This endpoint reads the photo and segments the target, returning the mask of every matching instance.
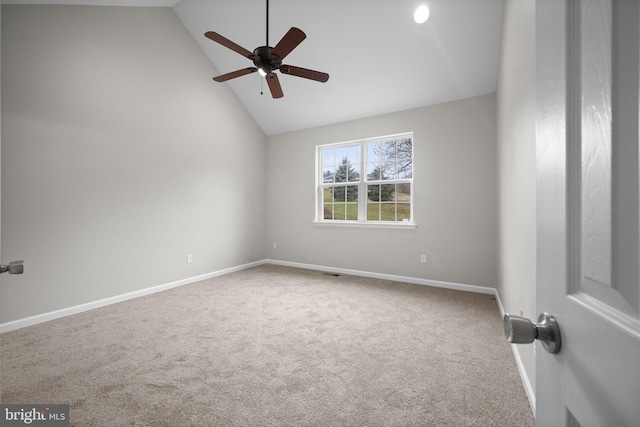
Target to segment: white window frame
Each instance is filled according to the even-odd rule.
[[[414,200],[415,188],[414,184],[415,170],[414,153],[415,141],[413,132],[405,132],[397,134],[321,145],[316,146],[316,154],[315,187],[316,191],[315,204],[315,216],[314,225],[336,227],[357,227],[414,229],[417,225],[414,214]],[[370,182],[367,178],[367,144],[374,142],[381,142],[404,138],[412,138],[412,177],[408,179],[394,179],[382,180],[384,184],[410,183],[411,187],[410,200],[410,219],[406,221],[385,221],[367,220],[367,186]],[[323,179],[322,156],[322,150],[328,148],[350,147],[348,146],[359,146],[360,152],[360,179],[358,183],[340,183],[339,185],[358,186],[358,220],[324,220],[323,192],[325,187],[335,187],[336,183],[325,184]]]

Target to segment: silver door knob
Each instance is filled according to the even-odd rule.
[[[554,316],[547,313],[541,313],[538,318],[538,323],[534,323],[530,320],[521,316],[517,316],[506,313],[503,318],[505,334],[509,343],[515,344],[526,343],[531,343],[536,339],[540,340],[545,350],[553,354],[560,352],[561,342],[561,338],[558,324]]]
[[[10,274],[23,274],[24,268],[24,261],[22,260],[18,260],[20,261],[15,261],[11,262],[7,265],[0,265],[0,274],[8,272]]]

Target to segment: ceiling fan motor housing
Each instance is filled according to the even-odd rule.
[[[263,70],[267,74],[280,68],[282,64],[282,60],[276,55],[272,54],[273,47],[267,46],[262,46],[257,48],[253,52],[254,58],[252,58],[254,65],[258,68]]]

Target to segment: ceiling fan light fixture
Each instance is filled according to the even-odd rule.
[[[421,24],[427,21],[429,17],[430,13],[429,9],[425,4],[418,6],[414,12],[414,18],[415,22]]]
[[[265,77],[267,74],[267,72],[262,68],[258,68],[258,73],[263,77]]]

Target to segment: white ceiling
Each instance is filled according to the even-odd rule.
[[[218,84],[229,84],[266,134],[270,135],[445,102],[495,92],[496,88],[502,31],[503,0],[270,0],[269,23],[269,45],[274,46],[292,25],[302,29],[308,37],[286,58],[285,63],[330,73],[329,82],[322,83],[287,75],[279,75],[285,98],[272,99],[266,82],[256,73]],[[215,31],[250,51],[266,43],[266,0],[3,0],[2,4],[69,4],[172,7],[175,12],[221,74],[252,66],[250,60],[204,37],[206,31]],[[413,11],[419,4],[427,4],[431,12],[429,20],[423,24],[413,22]]]

